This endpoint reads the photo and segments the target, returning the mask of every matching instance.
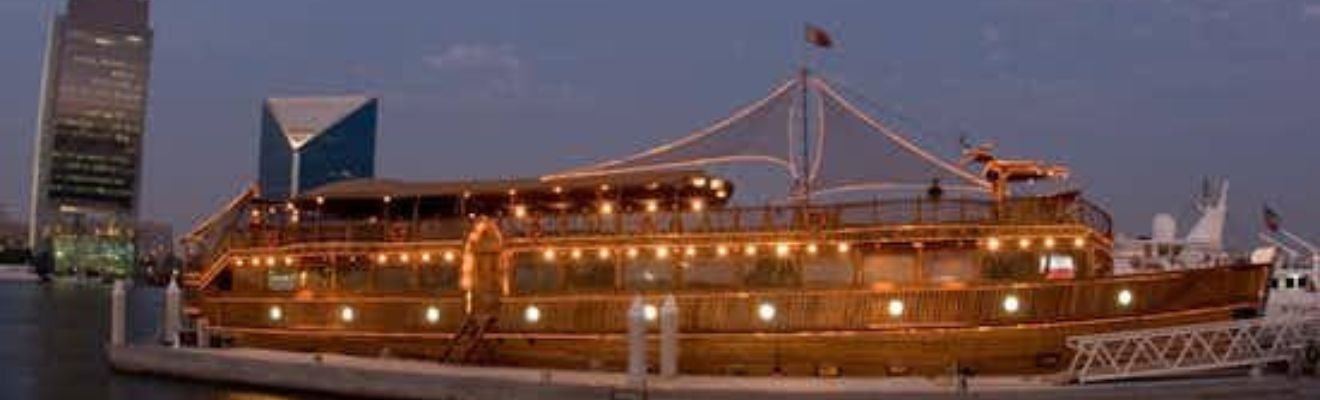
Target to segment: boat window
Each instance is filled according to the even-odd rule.
[[[1269,280],[1269,285],[1270,289],[1275,289],[1279,288],[1279,281],[1277,278],[1273,278]]]
[[[267,288],[272,291],[291,291],[296,289],[297,283],[297,269],[285,266],[276,266],[268,269],[267,280]]]
[[[602,260],[592,259],[590,260],[576,260],[568,263],[568,282],[570,289],[584,291],[613,289],[615,285],[615,266],[613,260]]]
[[[796,260],[789,258],[763,258],[756,259],[750,267],[745,277],[745,284],[750,287],[797,287],[801,281],[801,269]]]
[[[862,257],[861,262],[863,284],[868,287],[882,286],[914,282],[916,274],[916,259],[914,253],[871,253]]]
[[[440,290],[453,289],[458,287],[459,279],[459,269],[457,265],[430,265],[419,268],[420,285],[425,290]]]
[[[266,291],[266,268],[262,267],[240,267],[238,268],[233,268],[233,285],[234,291],[239,292]]]
[[[544,293],[556,291],[559,287],[559,273],[560,267],[555,260],[547,261],[542,259],[539,254],[532,252],[521,252],[514,255],[514,279],[516,292],[524,294]]]
[[[936,283],[953,282],[963,282],[975,280],[978,272],[973,254],[967,251],[947,250],[927,251],[924,255],[924,265],[925,279]]]
[[[1011,281],[1024,281],[1039,280],[1044,276],[1039,269],[1039,259],[1035,254],[1028,252],[1007,251],[1007,252],[988,254],[983,259],[982,277],[988,280]]]
[[[708,259],[701,258],[683,261],[683,276],[685,288],[696,289],[729,288],[740,286],[742,279],[742,271],[743,267],[737,258]]]
[[[1307,288],[1308,286],[1309,281],[1307,276],[1302,276],[1298,278],[1298,287],[1301,288]]]
[[[360,265],[351,265],[339,269],[336,274],[337,282],[337,289],[341,291],[363,291],[368,289],[369,281],[369,272],[368,267]]]
[[[1045,275],[1046,279],[1054,280],[1059,279],[1071,279],[1074,277],[1076,268],[1074,259],[1070,254],[1056,253],[1048,253],[1040,256],[1038,265],[1041,273]]]
[[[386,292],[400,292],[412,290],[413,288],[412,280],[414,272],[412,268],[408,266],[394,265],[389,266],[384,266],[375,268],[375,280],[373,288],[375,291]]]
[[[851,286],[854,274],[854,269],[850,259],[845,255],[822,255],[818,256],[809,256],[803,259],[802,280],[804,285],[810,287],[846,287]]]
[[[625,286],[629,289],[645,290],[650,289],[664,289],[671,288],[673,284],[673,266],[669,260],[639,259],[628,262],[625,269]]]
[[[314,290],[326,290],[330,289],[332,277],[332,269],[325,267],[313,267],[302,269],[299,273],[298,279],[300,288]]]

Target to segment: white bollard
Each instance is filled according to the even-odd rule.
[[[206,318],[199,318],[195,321],[196,333],[196,338],[197,342],[196,347],[202,348],[206,348],[210,346],[210,340],[208,331],[209,323]]]
[[[646,350],[646,321],[643,301],[641,295],[636,295],[627,314],[628,336],[628,360],[627,377],[628,385],[635,388],[640,388],[644,385],[647,373]]]
[[[111,296],[111,309],[110,345],[114,346],[123,346],[126,342],[125,338],[126,304],[126,290],[123,280],[116,280],[113,285]]]
[[[165,299],[164,314],[162,322],[165,343],[175,347],[179,347],[179,335],[181,328],[181,292],[178,286],[176,279],[171,279],[170,283],[165,292]]]
[[[675,297],[671,294],[666,296],[660,309],[661,331],[660,347],[661,375],[666,378],[672,378],[678,375],[679,341],[678,343],[679,311]]]

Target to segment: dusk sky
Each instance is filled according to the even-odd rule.
[[[1068,163],[1087,194],[1111,210],[1122,232],[1146,234],[1153,214],[1164,210],[1179,216],[1180,233],[1190,225],[1191,200],[1204,176],[1232,180],[1230,246],[1252,246],[1262,203],[1274,204],[1291,230],[1315,239],[1320,233],[1320,1],[737,1],[599,1],[451,2],[428,0],[153,0],[151,20],[156,36],[148,113],[143,218],[171,222],[180,234],[255,179],[261,101],[270,96],[364,92],[382,97],[377,172],[382,177],[443,180],[537,175],[639,150],[700,127],[761,96],[792,72],[802,51],[801,26],[807,20],[830,30],[839,46],[821,59],[825,74],[921,123],[910,135],[951,157],[960,130],[996,143],[1004,155],[1044,158]],[[61,2],[48,0],[0,0],[0,204],[18,217],[26,217],[43,47],[50,18]]]

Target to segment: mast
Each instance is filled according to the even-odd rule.
[[[810,149],[809,114],[808,97],[809,93],[808,88],[808,77],[809,71],[806,60],[800,70],[800,83],[801,99],[802,145],[801,160],[802,164],[799,188],[802,192],[802,204],[807,206],[810,202],[811,191],[810,184],[811,179],[810,175],[811,171]],[[805,51],[810,52],[809,46]]]

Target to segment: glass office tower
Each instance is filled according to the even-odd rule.
[[[117,276],[129,275],[135,262],[134,228],[139,200],[147,86],[153,34],[148,21],[149,7],[148,0],[68,0],[66,11],[54,16],[47,44],[34,155],[30,243],[40,267],[51,267],[55,273],[81,272]]]
[[[259,186],[263,197],[277,199],[290,197],[324,184],[347,179],[373,177],[378,100],[365,96],[323,96],[317,97],[273,98],[266,101],[263,111],[260,145]]]

